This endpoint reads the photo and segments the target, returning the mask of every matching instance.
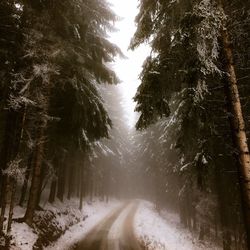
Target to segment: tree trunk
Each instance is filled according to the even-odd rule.
[[[245,128],[245,124],[243,116],[242,108],[239,93],[235,67],[234,68],[233,53],[228,32],[225,25],[223,29],[222,29],[222,38],[224,51],[224,55],[226,60],[226,69],[228,74],[227,89],[228,87],[227,96],[231,110],[232,116],[230,117],[230,121],[231,125],[233,138],[238,151],[240,184],[242,192],[243,206],[247,236],[248,246],[250,250],[250,157]]]
[[[203,223],[200,225],[199,235],[199,239],[200,241],[204,241],[205,235],[205,227]]]
[[[83,174],[84,170],[83,171],[83,167],[84,166],[80,167],[80,200],[79,209],[82,210],[84,191],[84,181],[83,177],[84,178]]]
[[[225,175],[224,177],[222,173],[226,171],[221,164],[221,160],[216,158],[214,160],[215,167],[216,166],[214,174],[215,174],[214,177],[216,189],[218,200],[219,211],[221,228],[222,232],[222,236],[223,250],[230,250],[230,237],[228,237],[228,233],[229,233],[228,229],[230,228],[229,222],[230,220],[230,216],[228,213],[227,204],[228,206],[227,196],[226,194],[227,190],[225,178]],[[213,154],[218,154],[218,152],[217,152]]]
[[[2,189],[1,206],[0,223],[0,235],[4,234],[3,233],[5,217],[5,210],[6,210],[8,194],[7,195],[8,185],[8,181],[9,183],[8,177],[4,176],[4,179],[2,185]]]
[[[58,170],[58,181],[57,198],[62,202],[63,202],[65,190],[65,179],[66,175],[65,174],[66,164],[68,164],[68,162],[66,160],[65,154],[62,161],[61,160],[60,168]]]
[[[27,207],[27,208],[24,219],[25,221],[28,225],[32,225],[34,213],[37,206],[37,199],[39,194],[41,178],[42,168],[42,160],[44,148],[44,141],[43,143],[44,137],[44,131],[46,126],[44,125],[39,129],[38,133],[38,137],[34,154],[34,162],[30,192]]]
[[[13,214],[13,212],[15,201],[16,186],[17,184],[15,179],[11,179],[13,180],[10,180],[11,195],[10,200],[9,215],[7,229],[7,233],[9,233],[11,229]]]
[[[49,200],[50,203],[54,203],[56,194],[57,181],[55,178],[51,183],[50,191]]]
[[[231,250],[232,242],[231,237],[231,233],[227,230],[223,230],[222,235],[223,233],[223,250]]]
[[[3,144],[4,145],[1,150],[0,159],[0,171],[2,174],[2,171],[6,169],[9,162],[11,158],[12,152],[12,150],[14,146],[15,137],[14,136],[16,128],[17,113],[11,110],[7,112],[6,117],[6,121],[4,137]],[[0,202],[0,206],[2,206],[5,198],[4,199],[6,188],[6,180],[5,182],[6,177],[2,175],[2,179],[0,193],[1,200]]]
[[[82,210],[83,201],[85,185],[84,186],[85,182],[85,173],[84,175],[85,162],[84,155],[82,160],[83,162],[84,163],[80,165],[80,202],[79,209]]]
[[[77,175],[76,173],[74,181],[75,185],[76,197],[79,198],[80,198],[81,188],[81,166],[78,165],[78,160],[77,163],[76,169]]]
[[[46,178],[45,180],[45,168],[44,163],[41,164],[43,164],[42,168],[40,184],[39,190],[36,203],[36,207],[40,209],[41,208],[40,206],[40,202],[42,195],[43,192],[46,187],[48,181],[47,180]]]
[[[20,207],[21,205],[22,207],[25,200],[26,195],[28,187],[29,178],[30,178],[31,169],[32,165],[33,153],[31,153],[29,157],[27,167],[25,173],[25,175],[21,191],[21,195],[19,203]]]
[[[72,196],[73,191],[73,187],[74,183],[73,182],[74,176],[74,172],[75,168],[74,167],[74,163],[71,162],[71,164],[70,162],[71,168],[69,168],[68,179],[68,190],[67,199],[69,199],[70,200]]]
[[[13,110],[9,110],[7,114],[7,120],[5,130],[5,136],[3,144],[5,146],[2,148],[0,161],[1,167],[0,171],[7,169],[8,165],[8,163],[16,158],[18,154],[24,125],[25,117],[25,109],[23,109],[19,112],[17,112]],[[1,199],[0,200],[1,205],[0,226],[0,233],[4,232],[3,231],[3,228],[4,218],[6,207],[8,200],[8,194],[7,196],[9,190],[8,188],[10,184],[10,181],[8,176],[2,176],[1,191],[0,195]]]

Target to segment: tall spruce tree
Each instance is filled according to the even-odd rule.
[[[10,163],[19,156],[22,163],[15,167],[21,171],[25,170],[25,179],[23,184],[21,202],[23,206],[28,187],[29,189],[28,202],[24,221],[32,226],[35,210],[38,208],[42,190],[46,184],[51,171],[54,172],[56,183],[54,192],[57,188],[58,197],[63,200],[65,189],[66,176],[73,176],[73,188],[79,190],[84,188],[82,174],[86,164],[82,163],[86,157],[91,143],[104,137],[108,137],[111,122],[99,93],[99,83],[114,84],[118,82],[116,75],[108,66],[121,51],[107,39],[107,31],[113,30],[113,24],[116,18],[106,1],[30,1],[4,1],[3,6],[1,28],[6,29],[11,27],[10,32],[1,32],[1,51],[4,55],[1,59],[1,74],[7,79],[1,82],[1,93],[4,97],[1,101],[1,117],[4,117],[1,127],[2,156],[1,161],[7,156],[13,154],[1,164],[1,169],[10,170]],[[4,219],[5,207],[8,201],[1,196],[2,200],[1,213],[1,233]],[[1,193],[5,192],[7,180],[7,174],[1,177]],[[8,120],[11,125],[16,126],[16,134],[13,129],[10,136]],[[66,187],[70,189],[71,177]],[[11,145],[16,145],[14,154]],[[60,159],[66,159],[62,165]],[[15,195],[14,188],[11,196]],[[2,129],[6,126],[6,132]],[[16,146],[22,143],[22,147]],[[13,120],[13,113],[16,121]]]
[[[202,202],[211,190],[206,188],[210,186],[206,179],[216,175],[215,184],[219,186],[213,191],[218,195],[223,227],[224,249],[230,249],[231,245],[230,218],[230,211],[223,214],[228,205],[232,205],[239,189],[234,189],[234,196],[228,196],[224,186],[230,184],[229,172],[236,172],[236,167],[228,163],[231,156],[236,155],[240,166],[238,182],[234,174],[232,189],[240,183],[244,199],[246,228],[249,228],[248,218],[249,214],[248,195],[248,175],[249,171],[248,162],[248,149],[237,84],[236,72],[247,65],[244,53],[240,47],[236,45],[236,41],[246,35],[249,25],[249,19],[248,14],[249,6],[238,1],[226,1],[222,3],[218,1],[201,0],[203,1],[140,1],[140,11],[136,19],[138,27],[130,46],[134,50],[140,43],[147,42],[152,46],[152,53],[145,63],[141,76],[141,84],[135,97],[137,104],[137,111],[142,112],[137,124],[137,129],[143,129],[156,122],[159,118],[170,115],[168,104],[175,94],[185,91],[184,101],[186,108],[179,119],[181,123],[174,143],[179,150],[182,157],[181,165],[186,177],[193,173],[197,182],[197,189],[206,196],[197,198]],[[184,182],[181,194],[187,199],[191,192],[194,193],[190,187],[194,187],[192,179],[188,183]],[[223,161],[227,162],[227,167],[222,172],[218,171]],[[235,145],[230,145],[230,133],[234,138]],[[222,154],[218,148],[220,144],[226,151]],[[218,155],[229,155],[224,159],[218,159]],[[233,63],[233,57],[237,57],[238,65]],[[230,127],[225,118],[233,120]],[[230,90],[224,93],[224,85]],[[209,156],[214,162],[210,162],[205,156]],[[203,234],[204,230],[202,225],[199,233]],[[244,18],[238,14],[244,12]],[[232,109],[236,105],[238,110]],[[231,13],[237,13],[234,17]],[[232,49],[231,44],[236,46]],[[224,101],[227,96],[228,102]],[[225,112],[227,105],[229,109]],[[243,144],[238,141],[244,142],[244,151]],[[223,181],[222,186],[218,185]]]

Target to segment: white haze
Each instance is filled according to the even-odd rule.
[[[118,16],[123,19],[115,24],[118,31],[111,34],[110,40],[121,48],[127,59],[123,59],[117,58],[117,59],[113,67],[122,82],[119,86],[121,90],[123,99],[121,101],[123,105],[126,119],[127,121],[127,125],[131,128],[135,126],[136,112],[134,114],[135,104],[132,100],[136,92],[136,90],[139,84],[138,76],[140,73],[142,68],[141,67],[145,59],[149,53],[149,47],[145,45],[141,46],[134,51],[128,50],[131,38],[132,38],[136,28],[134,21],[136,16],[138,12],[137,6],[139,1],[136,0],[110,0],[109,2],[113,5],[112,8]]]

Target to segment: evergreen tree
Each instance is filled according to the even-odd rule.
[[[185,108],[180,117],[174,118],[175,124],[180,124],[174,140],[174,145],[178,149],[182,160],[178,163],[180,167],[178,172],[182,172],[185,179],[181,178],[180,194],[184,199],[182,204],[191,204],[190,199],[194,201],[197,210],[200,204],[205,202],[209,194],[214,194],[218,196],[218,205],[220,209],[223,231],[224,249],[231,249],[231,231],[233,227],[230,221],[232,217],[231,210],[239,215],[240,207],[237,201],[235,209],[230,210],[238,199],[239,182],[242,188],[244,198],[243,207],[245,207],[245,220],[248,228],[248,187],[247,165],[248,150],[246,140],[246,136],[238,92],[235,72],[239,71],[247,65],[243,51],[236,43],[237,39],[242,39],[249,27],[249,18],[247,11],[249,6],[238,1],[224,1],[223,5],[218,1],[203,1],[140,1],[140,12],[136,19],[138,27],[130,46],[134,50],[138,45],[144,42],[150,43],[152,50],[150,57],[145,62],[141,76],[141,84],[135,97],[137,104],[137,111],[142,112],[137,124],[137,129],[143,129],[156,122],[159,118],[170,115],[168,104],[175,97],[175,93],[185,93],[182,104]],[[232,160],[235,150],[241,167],[239,173],[241,177],[237,181],[236,174],[229,176],[229,172],[236,173]],[[229,185],[232,190],[233,196],[229,195],[225,188]],[[199,232],[202,239],[205,230],[202,224]],[[235,145],[229,143],[231,133],[234,138]],[[229,125],[226,119],[231,117],[234,122]],[[245,150],[238,142],[243,138]],[[233,56],[239,63],[233,65]],[[225,95],[224,87],[231,89]],[[238,14],[245,10],[243,18]],[[231,108],[237,103],[237,111]],[[233,50],[229,44],[236,45]],[[201,195],[196,196],[197,189]],[[190,218],[191,207],[188,212]],[[234,17],[231,13],[237,13]],[[168,147],[163,149],[169,151]],[[224,97],[228,98],[227,103]],[[240,137],[236,133],[241,133]],[[214,190],[214,185],[218,186]],[[183,211],[186,215],[188,211]],[[240,159],[244,156],[244,160]]]
[[[7,80],[1,81],[1,96],[1,116],[5,122],[1,124],[1,141],[2,145],[1,160],[1,168],[9,173],[14,162],[20,159],[21,164],[15,164],[16,168],[25,173],[20,202],[23,206],[28,188],[29,192],[26,214],[24,219],[27,224],[32,225],[35,211],[38,207],[42,191],[47,184],[53,171],[50,200],[53,201],[57,190],[57,196],[63,201],[65,193],[66,176],[69,180],[66,186],[71,196],[71,188],[75,189],[74,195],[81,193],[81,207],[84,188],[84,180],[83,175],[86,168],[85,162],[92,144],[104,137],[108,137],[110,128],[112,124],[99,92],[99,83],[118,84],[117,76],[109,67],[115,56],[122,53],[118,47],[108,41],[107,32],[113,30],[113,23],[117,19],[106,1],[32,1],[5,1],[1,11],[2,29],[10,28],[10,32],[1,32],[1,75]],[[9,178],[6,173],[1,179],[1,193],[5,193],[8,188],[9,183],[16,187],[16,179]],[[9,194],[2,197],[1,218],[1,233],[4,220],[5,209],[7,202],[11,202],[11,211],[14,205],[14,199],[6,200]],[[11,197],[14,197],[16,188],[12,188]],[[12,211],[10,214],[10,222],[9,229],[11,224]],[[10,126],[14,127],[10,132]]]

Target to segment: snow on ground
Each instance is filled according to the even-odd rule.
[[[161,215],[154,209],[154,206],[151,202],[141,201],[140,206],[135,217],[134,223],[136,236],[143,242],[147,245],[147,250],[188,250],[199,250],[203,249],[210,250],[218,250],[223,248],[215,246],[208,242],[204,243],[199,242],[196,235],[192,235],[189,231],[183,228],[180,223],[177,216],[166,211],[162,212]]]
[[[87,216],[85,220],[75,225],[70,228],[66,232],[58,241],[46,248],[48,250],[69,250],[70,248],[73,244],[86,236],[89,231],[99,222],[105,217],[114,209],[121,205],[121,202],[114,200],[109,201],[108,203],[99,201],[97,198],[93,203],[87,202],[83,205],[83,208],[82,212],[83,216]]]
[[[20,250],[18,249],[25,250],[31,250],[38,237],[32,228],[31,228],[25,223],[19,223],[13,222],[12,224],[11,235],[13,239],[14,240],[11,240],[15,242],[15,246],[11,246],[11,250]],[[19,206],[16,206],[14,209],[14,218],[19,218],[23,217],[25,213],[25,209]],[[7,226],[5,222],[4,228],[5,227]],[[6,210],[8,211],[8,207]]]
[[[43,204],[43,208],[47,211],[54,211],[56,216],[56,222],[60,228],[65,229],[71,225],[73,221],[81,220],[81,222],[69,228],[66,232],[55,244],[51,245],[48,249],[59,250],[67,249],[68,250],[70,245],[78,239],[83,237],[96,223],[108,214],[113,208],[117,207],[122,203],[118,202],[120,201],[112,200],[108,202],[101,201],[97,198],[94,198],[92,202],[88,201],[84,202],[82,211],[78,210],[79,205],[79,201],[75,199],[70,200],[63,203],[57,200],[54,204],[47,203]],[[13,222],[12,226],[11,235],[13,237],[12,242],[15,243],[11,246],[11,250],[32,250],[34,245],[38,238],[37,232],[33,229],[29,227],[26,223],[19,223]],[[25,211],[26,210],[19,206],[16,206],[14,210],[14,218],[22,218],[24,215]],[[71,218],[73,214],[75,218]]]
[[[25,223],[13,223],[12,228],[12,236],[13,236],[15,240],[16,246],[12,246],[11,249],[14,250],[20,249],[25,250],[29,250],[33,249],[33,245],[34,245],[38,237],[30,227]]]

